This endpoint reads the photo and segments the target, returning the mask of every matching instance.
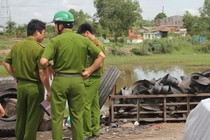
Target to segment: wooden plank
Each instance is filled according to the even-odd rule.
[[[122,95],[112,95],[111,98],[159,98],[168,97],[166,98],[173,97],[210,97],[210,93],[202,93],[200,94],[177,94],[163,95],[154,95],[156,94],[152,95],[132,95],[128,96]]]
[[[187,105],[196,105],[200,102],[188,102],[190,103],[184,102],[175,102],[173,103],[166,103],[166,105],[184,105],[182,106]],[[113,103],[113,106],[118,107],[135,107],[138,105],[134,104],[117,104]],[[152,104],[148,103],[149,104],[144,103],[140,105],[143,105],[141,106],[148,105],[162,106],[165,104],[161,103],[155,103],[157,104],[151,103]]]
[[[113,104],[114,107],[137,107],[137,105],[133,104]]]
[[[133,115],[138,114],[138,112],[139,111],[134,111],[136,112],[122,112],[124,113],[114,112],[114,114],[130,115]],[[142,111],[140,112],[139,113],[140,114],[160,114],[161,113],[162,115],[163,111],[158,111],[152,112],[148,111],[150,112]]]
[[[140,115],[140,102],[141,101],[137,100],[137,120],[139,123]]]
[[[164,112],[164,121],[166,121],[166,98],[164,96],[164,103],[163,107],[164,109],[163,108]]]
[[[161,114],[165,112],[163,111],[143,111],[139,112],[139,114]],[[184,113],[188,113],[188,111],[186,110],[177,110],[175,111],[166,111],[166,114],[173,112],[173,114]],[[138,111],[134,111],[136,112],[125,112],[121,113],[117,112],[113,112],[114,114],[118,114],[129,115],[129,114],[132,115],[138,114]]]
[[[110,99],[114,100],[117,99],[135,99],[139,101],[138,99],[149,99],[147,98],[153,99],[157,99],[160,101],[157,103],[144,103],[128,104],[119,104],[121,103],[115,104],[113,101],[113,109],[116,107],[134,107],[135,111],[129,111],[121,113],[115,111],[113,116],[112,121],[117,120],[126,119],[132,121],[136,120],[140,122],[141,121],[146,121],[150,122],[159,121],[184,121],[186,120],[189,113],[199,102],[198,100],[196,101],[191,101],[192,98],[202,97],[204,98],[197,98],[201,100],[210,97],[210,93],[201,93],[199,94],[180,94],[160,95],[134,95],[130,96],[118,95],[111,95]],[[144,110],[140,110],[140,105],[154,105],[159,106],[161,110],[159,111]],[[181,108],[177,108],[176,110],[172,111],[167,110],[168,106],[169,108],[171,106],[181,106]],[[167,115],[171,113],[176,114],[183,114],[183,116],[177,117],[169,116]],[[176,100],[173,100],[173,99],[177,99],[177,97],[181,97],[185,99],[180,102]],[[125,118],[117,118],[116,119],[117,115],[126,115]],[[169,102],[170,100],[168,99],[172,99],[174,102]],[[163,114],[158,116],[157,115],[157,114]],[[148,114],[150,116],[144,116]],[[137,115],[136,117],[135,119],[135,115]]]

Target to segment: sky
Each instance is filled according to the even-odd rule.
[[[94,8],[93,1],[95,0],[0,0],[3,1],[8,1],[9,9],[12,22],[13,21],[17,23],[18,24],[26,24],[33,18],[39,19],[43,21],[48,22],[52,21],[54,15],[57,11],[73,9],[78,10],[76,11],[82,10],[92,16],[96,11],[95,6]],[[168,17],[171,16],[178,15],[182,16],[185,12],[187,10],[193,15],[199,15],[198,9],[203,6],[204,2],[204,0],[138,0],[140,5],[140,7],[142,10],[142,15],[143,19],[148,20],[153,20],[155,16],[159,13],[163,11]]]

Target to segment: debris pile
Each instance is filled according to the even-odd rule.
[[[145,80],[147,79],[137,81],[132,85],[128,88],[128,87],[121,88],[121,90],[117,93],[115,94],[120,95],[128,96],[137,95],[159,95],[182,94],[193,94],[206,93],[210,93],[210,79],[209,81],[210,74],[210,70],[207,70],[201,73],[192,73],[189,77],[185,76],[181,76],[181,81],[174,77],[169,74],[167,74],[163,77],[156,80],[154,77],[152,80]],[[140,110],[143,111],[160,111],[164,110],[164,106],[159,104],[164,103],[163,98],[116,98],[114,101],[115,104],[137,104],[138,99],[141,107]],[[174,113],[178,110],[187,110],[187,106],[176,104],[174,105],[170,105],[166,106],[166,110],[171,112],[166,115],[173,117],[186,117],[187,113]],[[123,107],[116,107],[118,114],[114,115],[120,118],[124,118],[127,116],[131,116],[132,112],[136,112],[137,108],[135,107],[125,106],[121,106]],[[166,102],[170,103],[186,102],[186,98],[182,97],[176,97],[174,98],[168,98]],[[195,102],[201,102],[199,101],[206,97],[198,97],[190,99],[191,100]],[[152,114],[152,118],[155,115],[158,117],[161,116],[162,118],[163,113],[157,114],[159,113],[156,114]],[[146,113],[144,116],[140,115],[140,117],[148,116]],[[194,105],[191,109],[195,107],[197,105]],[[126,112],[131,112],[129,113],[124,113]]]

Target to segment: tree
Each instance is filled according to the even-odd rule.
[[[208,38],[210,38],[210,32],[209,34],[210,30],[210,0],[205,0],[203,5],[204,6],[199,9],[200,10],[200,14],[203,21],[205,21],[205,26],[209,26],[205,28],[204,27],[204,31]]]
[[[27,35],[27,25],[25,24],[23,25],[18,25],[16,29],[16,37],[19,37],[17,38],[22,37],[26,37]]]
[[[136,0],[94,0],[94,5],[97,11],[96,16],[98,17],[99,21],[99,22],[103,28],[110,31],[110,33],[114,35],[115,39],[116,42],[118,36],[127,35],[129,29],[132,27],[140,25],[140,22],[137,21],[140,21],[142,18],[141,13],[142,11],[140,7],[139,2]]]
[[[165,13],[160,13],[156,15],[155,20],[161,19],[167,17]]]
[[[10,36],[15,36],[16,35],[15,31],[16,33],[16,23],[12,21],[8,21],[6,26],[5,29],[5,35]]]
[[[78,13],[76,10],[72,9],[68,10],[73,14],[74,18],[74,24],[73,29],[76,30],[77,30],[80,25],[85,22],[91,22],[91,16],[86,13],[84,13],[81,9]]]
[[[45,30],[46,36],[48,38],[50,38],[56,36],[57,34],[55,31],[54,25],[46,25],[46,30],[45,28],[46,32]]]
[[[154,21],[144,20],[141,21],[141,26],[150,27],[155,26],[155,25]]]
[[[183,25],[187,30],[190,35],[195,35],[200,34],[204,35],[208,33],[205,31],[207,31],[209,26],[208,24],[208,20],[205,18],[204,17],[192,16],[190,12],[188,11],[187,10],[183,17]]]
[[[201,17],[210,17],[210,0],[205,0],[202,8],[200,8],[200,11]]]

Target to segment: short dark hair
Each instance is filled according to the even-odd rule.
[[[94,33],[93,29],[90,24],[86,23],[84,23],[80,25],[77,31],[78,34],[81,34],[87,32],[85,31],[89,31],[92,35]]]
[[[37,31],[41,32],[40,33],[45,29],[46,25],[47,24],[41,21],[36,19],[32,19],[28,24],[27,29],[27,36],[31,36]]]

